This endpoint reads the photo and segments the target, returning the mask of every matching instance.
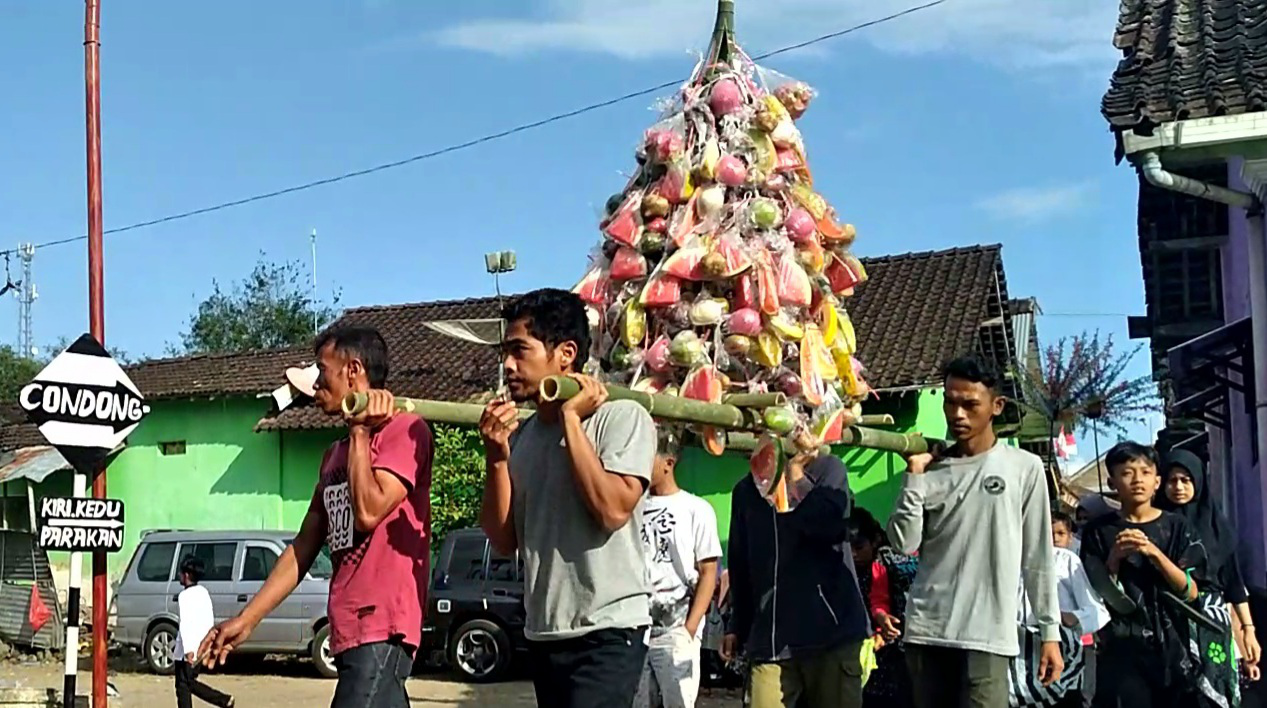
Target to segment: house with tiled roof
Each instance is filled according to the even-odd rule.
[[[1139,173],[1138,238],[1146,311],[1128,322],[1132,338],[1150,338],[1154,372],[1167,406],[1167,425],[1158,438],[1159,448],[1187,447],[1208,460],[1215,484],[1242,535],[1241,569],[1250,588],[1267,593],[1267,496],[1263,483],[1267,445],[1267,283],[1263,202],[1267,195],[1267,5],[1259,0],[1122,0],[1113,42],[1122,55],[1100,107],[1115,139],[1115,158],[1129,163]]]
[[[308,348],[156,360],[128,368],[130,375],[154,409],[108,469],[109,496],[125,500],[128,511],[127,547],[112,560],[120,570],[141,531],[148,528],[296,528],[305,513],[324,449],[341,433],[340,422],[301,402],[279,410],[269,394],[284,383],[284,370],[313,360]],[[864,259],[870,278],[848,302],[871,385],[879,395],[865,406],[867,414],[891,414],[895,429],[944,437],[940,368],[947,360],[966,352],[979,352],[1007,370],[1018,352],[1017,341],[1034,342],[1032,315],[1018,334],[1015,330],[1019,308],[1010,302],[1000,246],[974,247]],[[370,325],[382,332],[391,354],[388,388],[398,395],[449,401],[474,401],[496,388],[499,358],[495,348],[440,333],[428,324],[440,321],[489,321],[499,317],[496,297],[452,301],[365,307],[347,310],[336,324]],[[730,488],[747,470],[747,458],[737,453],[714,458],[693,449],[679,465],[679,482],[715,505],[723,534],[728,527]],[[895,455],[868,450],[839,449],[850,468],[859,503],[886,517],[895,496],[903,462]],[[42,443],[32,427],[18,424],[0,427],[0,448]]]

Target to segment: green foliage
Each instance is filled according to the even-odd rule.
[[[434,454],[431,495],[432,533],[432,548],[437,551],[449,531],[478,525],[484,478],[484,457],[477,430],[441,424],[433,424]]]
[[[27,384],[43,368],[43,363],[35,359],[19,355],[13,348],[7,345],[0,345],[0,400],[8,402],[16,401],[21,388]]]
[[[228,353],[300,345],[310,342],[318,328],[327,324],[335,318],[335,310],[314,298],[308,286],[306,274],[297,262],[277,263],[267,262],[262,258],[247,277],[226,291],[213,280],[213,293],[200,303],[195,314],[189,319],[187,331],[182,333],[180,346],[172,347],[172,354]]]

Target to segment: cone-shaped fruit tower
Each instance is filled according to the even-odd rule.
[[[717,26],[707,55],[636,150],[637,170],[623,191],[609,198],[601,224],[602,240],[590,270],[575,290],[590,306],[595,333],[590,369],[609,381],[652,392],[665,392],[716,403],[728,392],[785,392],[791,402],[786,408],[766,409],[762,422],[769,432],[753,457],[753,474],[775,500],[785,494],[779,480],[784,448],[811,450],[840,439],[843,429],[857,421],[868,388],[855,355],[858,346],[844,300],[867,278],[859,261],[848,252],[856,234],[815,190],[797,121],[814,95],[808,86],[756,66],[733,40],[733,0],[721,0]],[[725,444],[722,430],[695,429],[708,450],[719,455]]]

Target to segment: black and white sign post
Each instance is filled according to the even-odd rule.
[[[124,518],[122,501],[86,498],[87,480],[138,425],[149,409],[140,393],[116,361],[92,335],[84,334],[51,362],[19,393],[19,402],[28,418],[75,469],[73,498],[42,498],[39,508],[39,543],[44,549],[71,551],[66,630],[64,706],[74,706],[78,660],[80,600],[83,552],[118,551],[123,544]]]

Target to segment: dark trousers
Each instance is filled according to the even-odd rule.
[[[1135,647],[1127,646],[1117,650],[1108,645],[1102,646],[1097,662],[1097,687],[1093,705],[1097,708],[1196,708],[1200,704],[1193,687],[1183,685],[1167,685],[1164,679],[1164,672],[1155,666],[1156,657],[1138,651]]]
[[[198,666],[192,666],[183,660],[177,660],[174,666],[175,686],[178,708],[192,708],[192,698],[196,696],[203,701],[222,708],[227,708],[231,703],[232,697],[217,690],[199,681],[197,677],[200,670]]]
[[[1009,678],[1010,658],[971,650],[913,645],[907,644],[906,656],[911,678],[914,701],[916,708],[1007,708],[1009,704]]]
[[[388,641],[362,645],[345,651],[334,657],[339,678],[330,708],[408,708],[409,704],[405,683],[413,670],[413,648],[396,641]]]
[[[648,650],[645,628],[598,630],[577,638],[554,641],[536,641],[528,643],[530,665],[538,708],[631,708],[637,691]]]
[[[1098,646],[1094,643],[1084,647],[1084,666],[1082,700],[1081,704],[1082,708],[1092,708],[1097,687],[1097,666]]]

